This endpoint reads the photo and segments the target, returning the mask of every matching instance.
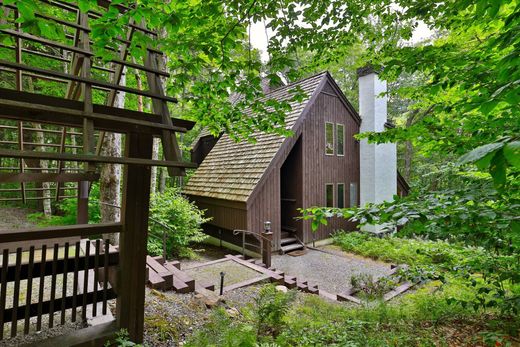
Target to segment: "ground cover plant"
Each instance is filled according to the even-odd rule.
[[[473,305],[482,294],[486,282],[477,278],[474,285],[468,285],[466,277],[457,275],[457,271],[476,258],[485,258],[489,254],[483,247],[470,247],[445,241],[389,237],[379,238],[360,232],[339,232],[334,237],[334,243],[345,251],[380,260],[410,265],[409,276],[425,281],[407,293],[385,303],[374,286],[370,287],[371,300],[360,306],[331,303],[316,296],[300,294],[290,307],[278,305],[285,294],[275,292],[272,286],[266,287],[253,305],[241,310],[241,315],[234,318],[226,314],[225,310],[217,310],[203,330],[192,336],[188,346],[255,346],[259,345],[280,346],[414,346],[459,345],[506,346],[520,343],[520,320],[517,315],[511,314],[493,305]],[[369,285],[371,280],[363,277],[355,278],[358,286]],[[264,320],[263,329],[259,329],[260,317],[275,315],[276,320]]]

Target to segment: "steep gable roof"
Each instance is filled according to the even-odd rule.
[[[226,134],[221,137],[193,175],[184,189],[184,193],[191,195],[245,202],[253,191],[267,169],[286,138],[275,134],[256,133],[256,143],[242,142],[237,143]],[[300,102],[290,102],[292,109],[286,116],[286,125],[288,129],[293,129],[298,119],[323,80],[329,74],[325,72],[318,74],[291,84],[278,88],[266,94],[266,98],[282,101],[292,99],[290,90],[298,86],[302,88],[307,96]]]

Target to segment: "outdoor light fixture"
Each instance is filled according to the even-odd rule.
[[[264,231],[266,232],[270,232],[271,228],[271,222],[269,221],[265,221],[264,224]]]

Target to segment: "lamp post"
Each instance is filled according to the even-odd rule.
[[[265,264],[267,268],[271,267],[271,258],[272,242],[273,234],[271,231],[271,222],[269,221],[265,221],[264,224],[264,231],[262,234],[262,260],[263,264]]]

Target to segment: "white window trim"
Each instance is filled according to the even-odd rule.
[[[325,138],[324,143],[325,141],[325,155],[330,156],[334,156],[336,152],[336,144],[335,127],[333,122],[325,122],[324,132]],[[332,142],[332,149],[333,149],[332,153],[327,153],[327,124],[331,124],[332,126],[332,133],[333,137]]]
[[[336,123],[336,125],[334,135],[336,137],[335,146],[336,155],[340,157],[344,157],[345,155],[345,125],[341,123]],[[338,141],[337,140],[337,132],[338,126],[341,126],[343,130],[343,146],[342,144],[343,150],[343,154],[339,154],[337,150]]]
[[[336,192],[339,193],[339,186],[342,185],[343,187],[343,207],[339,207],[339,204],[337,199],[339,198],[339,194],[336,194],[336,207],[339,208],[345,208],[345,183],[337,183],[336,186]]]
[[[334,191],[335,186],[334,183],[325,183],[325,204],[324,202],[325,207],[330,207],[334,208],[335,206],[335,195],[336,195]],[[332,206],[327,206],[327,186],[332,186]]]

